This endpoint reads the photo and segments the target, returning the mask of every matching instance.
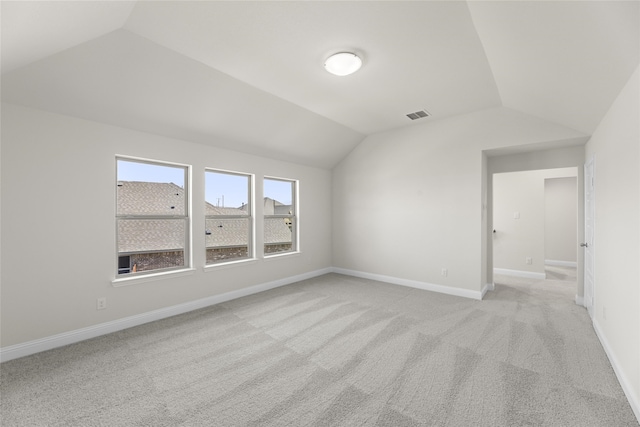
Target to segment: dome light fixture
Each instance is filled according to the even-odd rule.
[[[333,55],[326,59],[324,66],[327,71],[338,76],[345,76],[356,72],[362,66],[362,60],[356,54],[349,52],[341,52]]]

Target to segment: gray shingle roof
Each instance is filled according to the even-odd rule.
[[[205,214],[208,215],[247,215],[247,211],[239,208],[222,207],[218,207],[214,206],[207,202],[205,202]]]
[[[206,233],[205,242],[207,247],[215,247],[246,246],[248,243],[249,229],[249,219],[229,219],[223,218],[217,219],[207,218],[205,222]],[[207,216],[215,216],[219,215],[234,216],[240,215],[247,216],[247,211],[237,208],[221,207],[215,206],[205,201],[205,211]]]
[[[161,220],[154,219],[150,220],[118,220],[118,253],[145,253],[150,252],[183,250],[185,242],[185,219],[179,219]]]
[[[119,181],[117,187],[117,211],[119,215],[126,215],[130,214],[139,215],[185,215],[185,202],[184,189],[173,183],[160,183],[128,181]]]
[[[292,242],[292,233],[284,218],[265,218],[264,224],[265,236],[265,244],[269,244],[288,243]],[[264,201],[264,215],[287,215],[291,213],[292,209],[292,205],[285,205],[278,201],[265,196]]]
[[[264,222],[264,232],[265,230],[264,242],[265,244],[288,243],[292,243],[292,232],[288,226],[285,222],[283,218],[266,218]]]
[[[122,215],[175,215],[179,216],[185,214],[185,200],[184,189],[173,183],[162,183],[127,181],[119,181],[117,185],[117,214]],[[185,219],[162,220],[158,219],[120,219],[118,223],[118,253],[130,253],[183,250],[185,242]]]
[[[246,246],[249,234],[249,220],[248,219],[206,219],[206,234],[205,239],[207,247],[228,246]]]
[[[127,219],[118,221],[118,253],[132,253],[182,250],[184,246],[185,220],[181,219],[162,220],[158,219]],[[117,212],[121,215],[135,214],[142,215],[184,215],[184,189],[172,183],[162,183],[119,181],[117,189]],[[206,230],[205,242],[207,247],[247,246],[249,220],[245,219],[208,218],[205,222]],[[282,218],[267,218],[264,223],[264,244],[290,243],[292,239],[291,231]],[[246,209],[218,207],[205,202],[205,214],[209,216],[221,215],[247,215]]]

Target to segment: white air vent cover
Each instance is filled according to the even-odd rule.
[[[407,114],[405,115],[412,120],[429,117],[431,114],[425,110],[421,110],[419,111]]]

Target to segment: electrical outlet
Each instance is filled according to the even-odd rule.
[[[97,299],[96,306],[97,310],[103,310],[107,308],[107,301],[106,297],[102,297]]]
[[[526,257],[526,264],[531,265],[532,263],[532,258],[530,257]]]
[[[442,276],[447,277],[448,273],[448,270],[446,268],[442,268],[441,273]]]

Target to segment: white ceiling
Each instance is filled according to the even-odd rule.
[[[254,1],[22,2],[2,1],[2,97],[5,101],[163,135],[321,167],[332,167],[369,134],[502,105],[590,135],[640,61],[640,2],[605,2],[361,1]],[[321,68],[325,57],[342,50],[353,50],[364,59],[363,68],[353,76],[335,77]],[[433,116],[412,123],[405,114],[424,108]]]

